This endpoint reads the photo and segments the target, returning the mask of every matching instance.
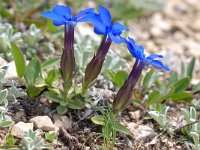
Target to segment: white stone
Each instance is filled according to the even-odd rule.
[[[13,61],[11,62],[10,62],[7,64],[8,68],[8,70],[5,76],[5,79],[9,80],[13,79],[17,79],[18,78],[16,69],[15,64],[15,62]]]
[[[29,123],[19,122],[13,126],[11,130],[11,134],[16,137],[18,138],[22,138],[25,133],[26,132],[31,129],[32,131],[33,129],[33,123]]]
[[[135,120],[139,120],[141,116],[141,111],[139,110],[133,112],[129,112],[130,118]]]
[[[30,122],[33,122],[34,123],[34,127],[37,129],[41,129],[45,131],[54,131],[55,129],[55,127],[53,123],[49,117],[47,116],[37,116],[35,117],[31,119],[30,118]]]

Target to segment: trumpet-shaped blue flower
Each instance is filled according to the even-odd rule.
[[[123,30],[128,30],[127,28],[119,23],[115,22],[117,23],[112,24],[112,19],[110,13],[105,7],[101,6],[99,6],[99,14],[95,14],[89,19],[94,25],[94,32],[98,34],[102,34],[105,36],[104,37],[96,54],[86,67],[84,80],[83,83],[82,93],[85,94],[87,89],[91,84],[97,77],[100,73],[101,70],[106,56],[110,46],[112,44],[112,40],[115,43],[119,44],[127,41],[122,37],[119,35],[121,35]]]
[[[74,29],[77,23],[80,22],[84,22],[89,21],[89,18],[94,15],[94,9],[92,8],[86,9],[79,12],[78,15],[77,15],[73,17],[72,14],[71,10],[69,7],[62,5],[55,5],[52,10],[42,13],[41,16],[52,19],[53,22],[55,26],[59,26],[63,25],[65,26],[64,39],[64,45],[63,52],[61,57],[61,61],[60,65],[61,67],[60,69],[62,77],[64,81],[63,86],[65,100],[70,100],[68,99],[67,98],[68,92],[71,87],[72,83],[73,73],[75,69],[75,65],[74,48]]]
[[[159,58],[163,58],[163,56],[161,55],[156,54],[152,54],[146,57],[146,56],[144,53],[144,48],[141,46],[136,44],[134,40],[131,38],[129,38],[129,40],[124,39],[124,41],[127,43],[127,47],[132,55],[136,58],[136,60],[133,67],[131,72],[128,78],[125,82],[124,84],[119,90],[115,98],[114,97],[113,108],[113,113],[116,114],[125,109],[128,104],[130,103],[134,90],[134,88],[145,66],[149,66],[150,65],[158,69],[164,69],[168,71],[171,70],[160,61],[156,59]]]
[[[66,25],[64,24],[73,23],[75,26],[77,22],[84,22],[89,21],[89,18],[93,15],[94,15],[93,11],[95,10],[92,8],[86,9],[79,12],[78,15],[73,17],[72,14],[71,9],[69,7],[62,5],[57,5],[50,11],[48,11],[41,14],[41,16],[52,19],[53,22],[55,26]]]
[[[144,53],[144,48],[141,46],[136,44],[134,40],[131,38],[129,38],[129,42],[127,39],[127,46],[130,52],[138,61],[143,62],[144,65],[148,66],[150,65],[154,67],[155,68],[160,69],[164,69],[168,71],[171,70],[166,66],[160,61],[155,59],[159,58],[163,58],[163,56],[161,55],[156,54],[152,54],[146,57],[146,55]]]
[[[100,34],[107,35],[114,43],[119,44],[123,42],[125,42],[124,41],[120,35],[121,35],[123,30],[129,31],[127,30],[129,29],[117,22],[113,24],[112,23],[112,18],[110,12],[104,7],[100,5],[99,8],[99,14],[93,14],[95,15],[91,18],[90,18],[92,22],[94,25],[94,32],[98,34]]]

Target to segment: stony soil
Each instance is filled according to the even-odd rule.
[[[165,63],[169,65],[172,70],[179,71],[181,61],[186,62],[190,61],[192,57],[196,57],[195,73],[192,82],[196,83],[200,81],[200,73],[199,69],[200,65],[200,0],[168,0],[162,11],[147,14],[137,20],[129,20],[128,25],[131,31],[129,35],[136,39],[138,43],[144,46],[149,53],[161,53],[165,55]],[[169,137],[165,132],[161,132],[157,127],[155,122],[152,120],[143,119],[147,116],[147,111],[144,106],[139,107],[131,106],[123,112],[118,118],[120,122],[126,126],[133,132],[133,136],[127,136],[120,134],[117,137],[116,149],[123,150],[178,150],[191,149],[191,142],[187,141],[181,140],[179,136],[179,132],[178,130],[176,136]],[[82,120],[80,119],[87,110],[82,111],[70,111],[67,115],[69,121],[64,120],[64,126],[59,127],[57,132],[58,138],[58,142],[53,145],[54,149],[60,150],[75,149],[98,149],[98,145],[101,145],[102,139],[97,136],[101,132],[101,128],[94,125],[88,117],[87,117]],[[11,104],[9,111],[15,122],[21,121],[28,122],[32,118],[36,116],[47,115],[52,119],[55,126],[55,120],[53,119],[55,116],[55,105],[50,104],[42,97],[38,97],[36,101],[28,101],[24,102],[24,99],[19,100],[17,104]],[[171,108],[168,117],[175,126],[181,125],[177,121],[180,116],[179,108],[185,106],[185,104],[170,104]],[[115,91],[109,89],[101,93],[108,96],[106,100],[112,100]],[[0,142],[2,142],[10,129],[4,130],[0,128]],[[87,29],[80,26],[79,31],[83,30],[87,31]],[[86,34],[90,34],[96,38],[90,31]],[[196,99],[200,100],[199,94]],[[95,94],[91,94],[93,97]]]

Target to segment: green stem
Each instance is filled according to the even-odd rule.
[[[64,99],[65,101],[69,101],[70,99],[68,97],[68,93],[72,84],[70,83],[63,83]]]
[[[84,82],[82,86],[82,91],[81,95],[84,96],[86,95],[88,87],[88,86],[89,85]]]

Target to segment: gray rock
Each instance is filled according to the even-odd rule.
[[[33,122],[34,123],[34,127],[37,129],[41,129],[45,131],[54,131],[55,129],[55,127],[53,123],[49,117],[47,116],[37,116],[35,117],[31,119],[30,118],[30,122]]]
[[[60,129],[58,128],[63,128],[67,130],[68,129],[72,128],[72,121],[69,117],[65,116],[53,115],[54,125],[57,131],[58,130]]]
[[[33,130],[33,123],[29,123],[19,122],[13,126],[11,130],[11,134],[16,137],[18,138],[22,138],[25,133],[26,132],[30,129]]]
[[[137,134],[137,139],[136,137],[137,140],[150,141],[154,138],[157,134],[152,128],[146,125],[141,125],[137,128],[136,132],[137,132],[136,136]]]
[[[25,118],[25,114],[24,110],[21,109],[21,110],[15,113],[15,121],[21,121],[21,120],[25,121],[26,119]]]
[[[134,138],[137,140],[141,140],[145,142],[146,143],[147,141],[151,141],[157,134],[152,128],[147,125],[138,125],[134,123],[128,123],[127,125],[130,130],[133,134]]]

